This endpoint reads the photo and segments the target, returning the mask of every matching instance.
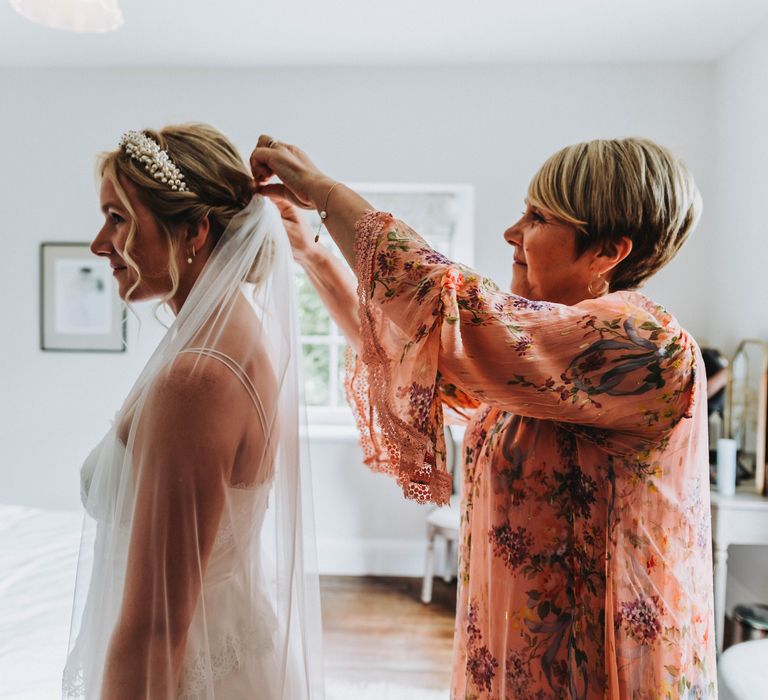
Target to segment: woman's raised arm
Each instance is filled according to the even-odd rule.
[[[292,203],[286,200],[275,197],[274,200],[280,211],[296,262],[303,268],[321,300],[355,352],[360,352],[359,308],[355,277],[348,267],[323,245],[314,241],[314,233]]]

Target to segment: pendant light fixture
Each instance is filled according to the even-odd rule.
[[[116,0],[9,0],[10,4],[20,15],[29,20],[47,27],[75,32],[100,33],[116,30],[123,24],[123,15]]]

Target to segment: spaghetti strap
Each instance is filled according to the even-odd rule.
[[[260,415],[265,425],[267,424],[267,417],[263,404],[254,384],[248,375],[239,363],[230,356],[216,349],[200,347],[201,348],[185,348],[179,352],[197,354],[210,357],[217,360],[229,368],[238,379],[244,387],[252,400],[257,411]]]

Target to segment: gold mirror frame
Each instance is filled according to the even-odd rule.
[[[760,495],[767,495],[766,464],[766,422],[768,418],[768,342],[755,339],[744,339],[739,345],[729,364],[724,422],[726,436],[735,439],[737,443],[737,459],[739,464],[754,474],[754,488]]]

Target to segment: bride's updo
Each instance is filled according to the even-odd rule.
[[[172,298],[178,287],[179,273],[174,254],[182,243],[173,232],[173,225],[187,223],[194,224],[206,218],[210,221],[210,232],[216,244],[232,218],[248,205],[252,197],[250,173],[234,145],[218,130],[206,124],[192,123],[167,126],[158,131],[146,129],[141,132],[155,141],[182,173],[186,189],[174,189],[153,177],[140,162],[132,158],[123,147],[101,155],[98,164],[99,175],[110,179],[122,203],[133,219],[126,244],[125,259],[137,275],[137,281],[126,297],[139,285],[140,272],[130,256],[131,247],[136,235],[136,216],[120,183],[121,178],[130,180],[139,191],[143,203],[152,213],[167,238],[173,287],[164,299]],[[264,271],[264,261],[257,260],[247,278],[248,282],[258,282],[254,277],[258,270]]]

